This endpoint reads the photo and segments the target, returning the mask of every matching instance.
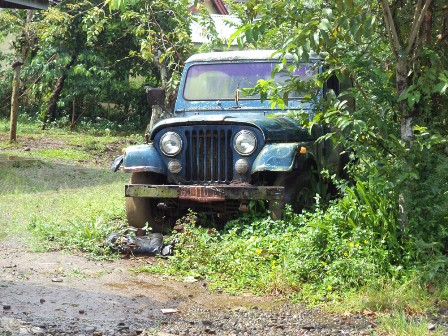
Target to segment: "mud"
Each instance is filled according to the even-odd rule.
[[[299,305],[286,304],[271,297],[258,297],[250,295],[235,296],[220,292],[209,291],[205,282],[184,282],[145,273],[135,274],[132,269],[155,261],[154,257],[143,257],[110,261],[94,261],[79,255],[64,252],[28,253],[19,243],[1,243],[0,276],[0,335],[170,335],[279,335],[332,334],[332,330],[337,333],[344,329],[349,334],[367,334],[372,327],[371,322],[361,317],[345,317],[337,322],[338,328],[329,327],[328,321],[335,319],[317,310],[309,310]],[[176,309],[174,314],[163,314],[162,309]]]

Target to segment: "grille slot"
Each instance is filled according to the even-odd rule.
[[[227,183],[233,180],[233,165],[231,145],[232,133],[231,129],[224,127],[213,128],[205,127],[186,130],[185,135],[187,140],[186,153],[186,170],[185,174],[186,182],[194,183],[198,182],[207,183]]]

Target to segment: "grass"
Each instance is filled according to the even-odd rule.
[[[402,312],[393,312],[393,313],[379,317],[380,327],[380,331],[375,335],[402,336],[419,336],[428,335],[439,336],[446,335],[446,332],[439,327],[431,323],[431,321],[425,317],[416,317],[410,316]]]
[[[114,174],[103,169],[96,169],[49,163],[20,168],[0,168],[0,179],[5,190],[0,196],[1,211],[0,218],[0,236],[4,239],[10,237],[18,237],[23,238],[33,250],[46,250],[61,246],[67,249],[77,248],[96,254],[101,254],[101,243],[107,234],[124,224],[124,205],[123,186],[126,180],[125,174]]]
[[[51,128],[43,131],[38,123],[20,122],[18,124],[17,142],[10,143],[9,138],[9,122],[5,119],[0,119],[0,154],[29,158],[77,164],[81,162],[89,165],[101,163],[106,167],[110,162],[110,157],[108,157],[108,162],[99,162],[97,160],[109,152],[114,152],[117,157],[122,149],[134,143],[143,143],[143,135],[132,135],[124,137],[111,134],[105,131],[101,132],[83,133],[64,130],[56,128]],[[28,147],[31,150],[24,150]]]
[[[109,233],[123,226],[125,221],[123,184],[130,178],[125,174],[111,172],[107,169],[111,155],[104,155],[104,149],[121,144],[126,145],[130,139],[107,136],[103,137],[76,133],[59,130],[50,130],[41,135],[37,125],[27,125],[19,130],[17,143],[9,144],[7,132],[0,132],[0,154],[37,158],[38,161],[7,165],[0,164],[0,181],[2,188],[0,200],[0,239],[20,239],[33,251],[42,251],[57,248],[82,250],[96,256],[107,254],[107,250],[102,244]],[[36,150],[24,152],[22,139],[27,142],[32,141],[42,142]],[[0,130],[5,130],[5,122],[3,119],[0,123]]]

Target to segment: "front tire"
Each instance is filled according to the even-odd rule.
[[[169,220],[161,210],[156,207],[159,202],[158,199],[142,197],[126,197],[126,213],[128,224],[133,227],[138,228],[150,227],[154,233],[162,233],[169,228]],[[147,184],[154,185],[161,184],[161,177],[155,174],[144,172],[139,172],[137,173],[132,173],[130,184]]]
[[[274,186],[281,186],[285,187],[285,196],[283,200],[271,201],[267,204],[270,211],[270,217],[274,220],[279,220],[283,218],[284,210],[286,204],[290,204],[294,212],[299,213],[305,208],[311,207],[313,200],[312,189],[313,191],[313,183],[317,179],[311,170],[306,170],[306,171],[294,173],[283,173],[278,176],[274,182]]]

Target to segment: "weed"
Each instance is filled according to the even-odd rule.
[[[379,322],[380,324],[379,329],[383,332],[378,335],[382,335],[384,334],[392,336],[419,336],[428,335],[439,336],[446,335],[445,330],[432,324],[427,318],[419,316],[420,317],[414,317],[407,315],[403,312],[395,312],[388,315],[384,315],[379,318]]]
[[[80,279],[85,279],[89,276],[86,273],[76,268],[74,270],[73,268],[70,272],[66,273],[66,276],[73,277]]]

